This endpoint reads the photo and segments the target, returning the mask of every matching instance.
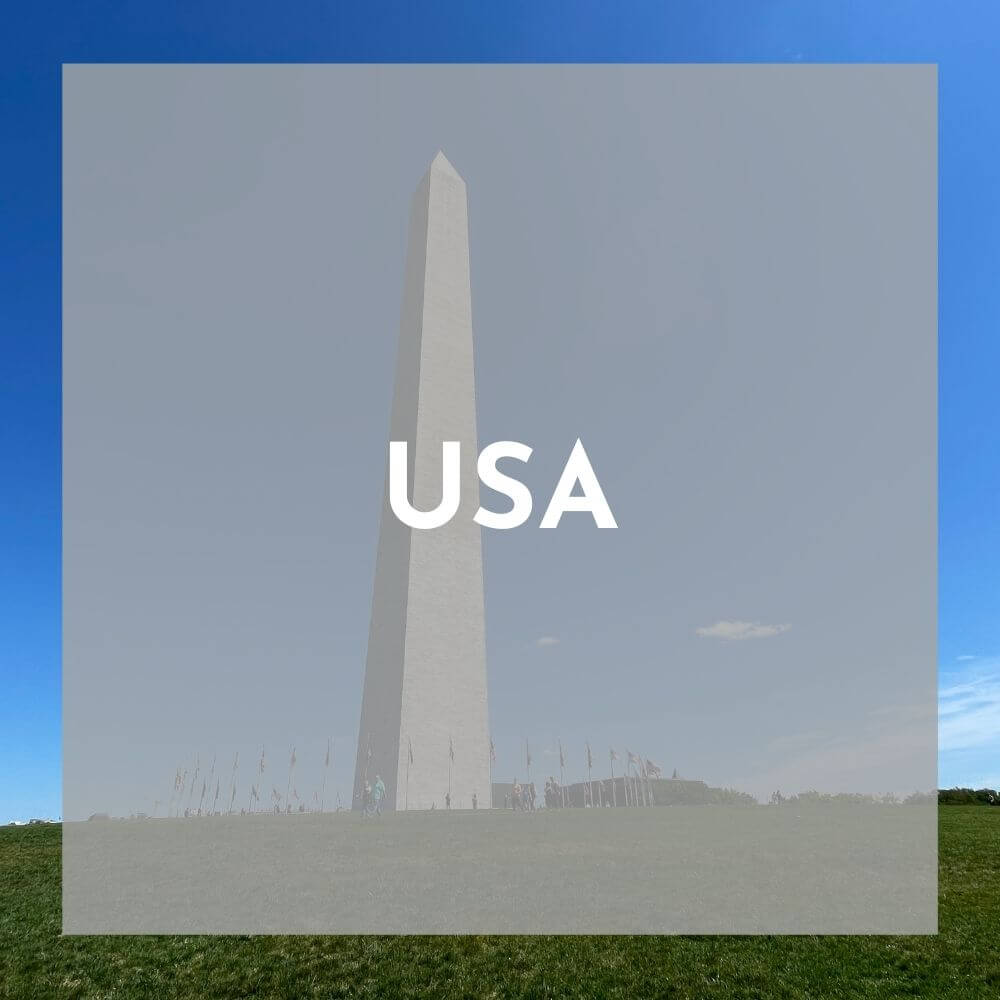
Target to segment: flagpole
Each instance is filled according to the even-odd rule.
[[[370,763],[372,755],[371,738],[371,733],[369,732],[367,741],[366,752],[364,776],[364,783],[361,790],[362,804],[362,809],[367,811],[369,804],[365,797],[365,789],[369,783],[369,777]]]
[[[235,800],[236,790],[236,780],[238,765],[239,754],[237,750],[235,757],[231,777],[231,795],[228,810],[228,815],[232,815],[233,804]]]
[[[560,771],[560,787],[561,807],[566,808],[566,802],[564,778],[564,759],[563,750],[561,744],[561,739],[558,742],[559,749]]]
[[[260,790],[263,780],[265,753],[265,748],[262,743],[260,758],[258,762],[258,781],[256,785],[257,792],[254,796],[254,785],[251,781],[251,803],[250,810],[252,814],[255,810],[252,802],[260,803]]]
[[[407,758],[406,777],[404,803],[404,810],[408,811],[408,790],[410,775],[410,769],[412,761],[412,743],[410,737],[407,738],[408,745]]]
[[[200,769],[200,754],[196,758],[196,765],[188,792],[188,796],[187,811],[190,812],[193,799],[193,792]]]
[[[288,780],[286,786],[286,794],[285,798],[286,810],[290,812],[290,800],[289,795],[291,787],[291,780],[296,758],[294,745],[293,745],[289,767]]]
[[[452,737],[449,735],[449,766],[448,789],[448,804],[450,809],[452,787],[452,772],[454,757],[454,751]]]
[[[213,759],[211,768],[208,780],[208,784],[209,790],[211,787],[211,783],[215,773],[217,753],[213,753]],[[214,812],[214,806],[213,809]]]
[[[610,770],[612,785],[613,807],[617,808],[617,798],[615,780],[613,765],[614,761],[614,752],[612,748],[609,755],[610,761]]]
[[[327,778],[330,761],[332,737],[328,737],[328,742],[324,768],[324,773],[322,785],[322,790],[320,806],[320,811],[321,813],[325,811],[325,790],[327,782]]]

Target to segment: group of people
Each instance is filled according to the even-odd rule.
[[[515,777],[511,792],[505,794],[504,807],[519,811],[536,811],[536,790],[534,782],[521,783]],[[568,804],[564,796],[564,789],[555,778],[551,776],[546,781],[544,787],[544,800],[547,808],[559,808]]]
[[[386,793],[385,786],[380,776],[376,773],[374,785],[366,779],[364,783],[363,794],[363,815],[367,817],[381,815]]]
[[[535,811],[536,793],[534,782],[522,784],[515,778],[511,792],[505,796],[505,808],[511,808],[515,811]]]
[[[521,783],[515,778],[511,792],[505,794],[504,807],[519,811],[536,811],[536,790],[534,782]],[[544,800],[546,808],[560,808],[570,805],[567,790],[551,775],[544,783]],[[590,805],[588,790],[585,789],[584,795],[586,800],[586,804]]]
[[[544,795],[547,808],[558,808],[563,807],[566,803],[562,787],[559,782],[550,776],[547,780],[544,787]]]
[[[380,775],[376,774],[374,784],[365,779],[363,790],[363,816],[374,816],[381,815],[386,796],[386,789]],[[451,810],[451,795],[450,790],[445,793],[445,806],[446,810]],[[472,810],[478,810],[478,795],[474,792],[472,796]],[[431,809],[436,807],[432,802]]]
[[[446,809],[450,810],[452,806],[452,802],[450,788],[445,794],[445,805]],[[476,792],[473,792],[471,799],[471,806],[474,811],[478,809],[478,796]],[[434,808],[433,802],[431,808]]]

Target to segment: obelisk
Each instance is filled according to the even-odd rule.
[[[408,528],[390,508],[387,476],[380,528],[355,777],[353,807],[361,808],[364,784],[380,776],[386,788],[386,808],[400,809],[471,808],[473,794],[482,808],[491,803],[481,528],[472,520],[479,504],[478,456],[466,184],[441,151],[437,154],[412,199],[390,441],[407,441],[409,502],[418,510],[436,509],[442,497],[442,441],[461,442],[461,501],[457,515],[445,526],[428,530]]]

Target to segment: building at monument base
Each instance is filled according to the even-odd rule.
[[[569,783],[560,787],[556,802],[568,808],[653,806],[726,804],[750,804],[753,797],[733,790],[713,787],[703,781],[678,778],[657,778],[644,781],[640,778],[617,776],[613,780],[608,778]],[[499,781],[492,784],[492,799],[494,808],[512,808],[514,781]],[[536,792],[535,808],[546,806],[544,791],[548,775],[539,780],[532,778]],[[522,780],[522,790],[530,783]]]

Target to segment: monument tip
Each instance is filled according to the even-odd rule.
[[[464,180],[448,159],[442,150],[439,150],[433,159],[430,168],[433,171],[437,171],[460,180]]]

